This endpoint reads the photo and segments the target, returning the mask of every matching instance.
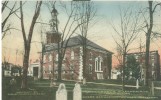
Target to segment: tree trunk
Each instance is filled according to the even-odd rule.
[[[59,61],[58,64],[58,77],[57,81],[61,82],[62,80],[61,76],[62,72],[62,61]]]
[[[23,65],[23,69],[22,80],[21,89],[26,90],[28,88],[27,85],[27,76],[28,68],[29,64],[28,66],[29,61],[29,57],[30,47],[26,47],[24,56]]]
[[[126,53],[124,51],[123,57],[123,61],[122,72],[123,70],[122,75],[122,88],[124,91],[125,81],[125,61]]]
[[[59,53],[58,56],[58,77],[57,81],[60,82],[62,81],[61,75],[62,73],[62,63],[63,61],[62,54]]]
[[[149,36],[146,36],[146,49],[145,62],[145,76],[144,85],[147,86],[148,86],[149,72],[149,54],[150,44],[150,40]]]
[[[40,63],[41,63],[40,76],[40,80],[44,79],[43,78],[43,65],[44,53],[44,45],[42,43],[42,53]]]
[[[87,78],[86,73],[86,53],[87,55],[86,50],[86,44],[84,44],[83,49],[83,78]]]
[[[150,77],[149,73],[150,75],[149,70],[149,66],[150,68],[149,63],[149,57],[150,43],[150,39],[152,31],[153,23],[153,16],[152,5],[152,1],[147,2],[149,3],[149,9],[150,21],[150,25],[148,29],[148,31],[146,35],[146,49],[145,62],[145,71],[144,75],[145,73],[144,85],[147,86],[148,86],[148,79],[149,81]]]
[[[20,1],[20,12],[21,18],[20,16],[21,26],[22,32],[24,43],[24,48],[25,52],[23,60],[23,70],[22,81],[21,88],[23,89],[27,89],[27,76],[29,60],[30,48],[30,46],[32,38],[34,27],[37,19],[39,15],[42,2],[42,1],[36,3],[36,6],[34,15],[32,20],[31,25],[29,30],[28,39],[26,37],[25,27],[24,22],[23,11],[22,4],[23,6],[22,1]]]

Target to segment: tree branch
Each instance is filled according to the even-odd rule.
[[[161,7],[161,3],[157,3],[154,7],[152,11],[154,14],[154,12],[156,8],[156,7],[160,5]]]
[[[24,23],[23,10],[22,5],[22,1],[20,1],[20,12],[21,18],[20,16],[21,22],[21,26],[22,32],[24,43],[25,47],[27,44],[26,33],[25,32]]]
[[[40,13],[40,9],[42,2],[43,1],[37,1],[36,8],[35,9],[35,13],[33,17],[32,22],[30,26],[28,38],[28,42],[30,43],[32,38],[32,34],[34,29],[34,26],[38,17]]]

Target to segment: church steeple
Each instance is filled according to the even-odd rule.
[[[55,4],[54,2],[53,9],[51,12],[51,20],[49,21],[50,25],[50,31],[46,33],[47,43],[47,44],[52,43],[59,43],[61,38],[61,35],[58,31],[58,26],[59,22],[57,16],[58,16],[58,12],[55,8]]]
[[[50,26],[52,31],[56,32],[58,29],[57,30],[58,26],[58,18],[57,20],[58,13],[56,9],[55,8],[55,3],[53,6],[53,10],[51,12],[51,17],[52,17],[50,21]]]

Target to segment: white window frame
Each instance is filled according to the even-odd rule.
[[[71,59],[74,60],[74,51],[72,49],[71,54]]]
[[[57,62],[58,60],[58,54],[56,54],[55,59]]]
[[[53,66],[49,65],[49,69],[48,69],[50,73],[52,71],[52,67]]]
[[[155,65],[153,61],[152,63],[152,67],[156,66]]]
[[[102,57],[98,56],[100,57],[95,58],[95,72],[103,72],[103,71],[102,68],[103,70],[102,65],[103,61]]]
[[[52,54],[50,54],[49,57],[49,61],[52,61]]]

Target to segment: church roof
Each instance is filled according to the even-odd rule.
[[[77,36],[71,37],[68,42],[67,47],[70,47],[79,46],[83,44],[83,40],[85,40],[85,38],[79,35]],[[92,48],[107,52],[113,54],[112,52],[102,47],[88,39],[86,39],[86,42],[88,47],[92,47]],[[45,51],[48,52],[46,51],[51,51],[58,48],[57,44],[53,43],[49,44],[48,43],[45,47]],[[67,41],[66,39],[63,44],[63,46],[64,48]]]

